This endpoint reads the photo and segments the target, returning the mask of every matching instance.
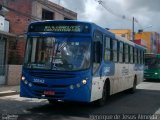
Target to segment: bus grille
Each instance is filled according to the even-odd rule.
[[[33,71],[29,72],[31,76],[36,77],[42,78],[53,79],[58,79],[69,78],[73,78],[76,76],[74,74],[70,74],[66,73],[68,74],[64,73],[60,73],[50,72],[38,72]]]
[[[38,83],[31,83],[36,86],[41,87],[54,88],[66,88],[70,86],[68,85],[50,85]]]

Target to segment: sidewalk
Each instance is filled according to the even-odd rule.
[[[4,96],[11,95],[19,94],[19,90],[20,92],[19,88],[20,90],[19,85],[15,86],[2,85],[1,87],[0,85],[0,97]]]

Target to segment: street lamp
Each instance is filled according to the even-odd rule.
[[[149,26],[142,28],[144,29],[139,29],[138,32],[139,33],[143,32],[145,28],[146,29],[152,27],[152,25],[149,25]]]
[[[137,19],[134,18],[136,17],[133,17],[132,22],[132,41],[134,41],[135,37],[134,27],[135,25],[134,24],[135,22],[138,23]]]

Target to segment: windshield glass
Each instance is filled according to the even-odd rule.
[[[152,58],[147,58],[146,57],[145,62],[146,69],[156,68],[160,68],[160,59]]]
[[[89,68],[90,64],[90,55],[91,47],[90,42],[84,39],[79,42],[74,38],[64,38],[46,37],[36,37],[32,38],[29,38],[27,44],[26,52],[25,57],[24,67],[28,68],[39,69],[48,69],[64,71],[69,71],[80,70]]]

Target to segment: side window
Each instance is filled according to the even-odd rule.
[[[137,50],[138,49],[134,48],[134,62],[136,65],[137,61]]]
[[[134,47],[130,46],[129,54],[130,58],[130,63],[133,63],[133,48]]]
[[[128,63],[129,61],[129,51],[128,46],[129,45],[125,44],[125,49],[124,47],[125,51],[124,49],[125,57],[125,62]]]
[[[111,59],[111,46],[110,48],[111,44],[111,39],[109,37],[105,37],[104,44],[105,51],[104,52],[104,60],[106,61],[110,61]]]
[[[119,54],[119,62],[123,62],[123,51],[124,53],[123,48],[124,47],[122,42],[120,42],[119,45],[119,52],[118,50]]]
[[[112,43],[112,53],[113,57],[112,58],[114,59],[111,59],[115,62],[117,62],[118,59],[116,58],[118,58],[117,53],[117,49],[118,45],[117,44],[117,40],[113,40]]]

